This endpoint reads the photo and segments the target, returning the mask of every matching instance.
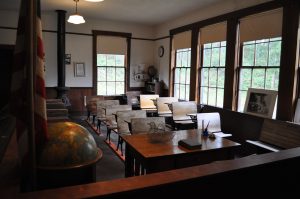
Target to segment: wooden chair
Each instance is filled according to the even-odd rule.
[[[132,106],[130,105],[117,105],[106,108],[106,118],[105,123],[107,127],[107,135],[106,140],[109,140],[110,143],[110,138],[111,130],[117,129],[117,114],[115,114],[119,111],[130,111],[132,110]],[[99,127],[100,129],[100,126]]]
[[[156,127],[159,127],[164,129],[164,130],[166,129],[165,124],[165,118],[163,117],[149,117],[145,118],[132,118],[131,121],[131,126],[132,130],[131,133],[133,134],[146,133],[150,133],[151,126],[151,123],[155,124]]]
[[[159,95],[140,95],[140,108],[144,110],[155,109],[155,110],[157,109],[152,99],[156,99],[159,98]]]
[[[97,128],[99,128],[100,130],[101,123],[105,121],[106,121],[106,108],[107,108],[121,104],[119,102],[119,100],[104,100],[102,101],[97,101],[97,119],[98,123],[97,124]]]
[[[178,102],[178,98],[174,97],[161,97],[157,98],[157,111],[159,116],[168,117],[172,117],[172,111],[169,109],[168,104],[172,104],[174,102]]]
[[[196,127],[196,124],[189,115],[189,114],[193,114],[196,115],[197,111],[197,106],[195,101],[189,101],[187,102],[173,102],[172,104],[173,116],[174,128],[176,129],[191,128],[189,127],[194,128]]]
[[[226,134],[221,131],[221,125],[220,114],[217,112],[213,112],[211,113],[197,113],[197,128],[200,129],[204,130],[206,127],[208,125],[208,131],[215,134],[216,136],[223,137],[229,137],[233,135],[231,134]],[[209,126],[208,124],[209,123]]]
[[[117,114],[117,129],[112,130],[118,134],[118,139],[117,150],[118,150],[120,146],[121,153],[123,156],[123,141],[120,135],[126,134],[130,134],[128,122],[130,122],[132,118],[146,118],[146,111],[144,110],[134,110],[130,111],[118,111]]]
[[[87,110],[87,118],[88,122],[90,120],[90,116],[92,116],[93,117],[92,122],[94,124],[95,124],[95,120],[97,113],[97,102],[105,99],[104,98],[103,96],[84,96],[84,104]]]

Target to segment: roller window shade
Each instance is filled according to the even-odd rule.
[[[127,43],[126,38],[121,37],[107,36],[98,36],[97,39],[97,54],[113,54],[126,55],[127,47]]]
[[[240,22],[240,40],[241,44],[243,42],[257,40],[271,38],[277,37],[281,37],[282,31],[282,9],[277,9],[275,10],[274,10],[258,14],[249,16],[241,19]]]
[[[187,31],[185,32],[184,32],[177,34],[173,36],[173,48],[174,50],[187,48],[191,48],[191,31]]]
[[[210,25],[200,29],[200,40],[201,44],[211,43],[215,42],[226,41],[227,23],[225,22],[220,23],[211,25]]]

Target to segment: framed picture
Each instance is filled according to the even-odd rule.
[[[85,67],[84,63],[80,62],[76,62],[78,63],[74,63],[74,73],[75,77],[84,77],[85,75]]]
[[[277,91],[271,90],[257,89],[249,88],[247,93],[246,104],[245,102],[244,112],[250,114],[267,118],[272,118],[273,113],[277,97]]]

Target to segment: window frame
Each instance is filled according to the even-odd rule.
[[[240,57],[237,68],[236,67],[237,73],[236,100],[236,110],[239,112],[243,112],[244,108],[241,108],[241,110],[239,110],[240,106],[239,108],[240,91],[248,93],[247,92],[247,90],[244,90],[240,89],[241,77],[241,73],[242,69],[251,69],[251,75],[250,88],[252,88],[253,76],[253,70],[256,69],[263,69],[264,71],[264,88],[261,89],[266,89],[266,80],[267,70],[270,69],[277,69],[279,70],[278,77],[278,86],[276,91],[279,91],[279,80],[280,82],[279,75],[281,67],[281,60],[279,60],[279,65],[277,66],[269,66],[269,60],[270,50],[269,46],[271,42],[276,42],[280,41],[282,44],[282,37],[276,37],[274,38],[260,39],[255,40],[246,42],[255,42],[252,44],[245,44],[248,45],[254,45],[254,51],[253,64],[254,66],[243,66],[243,47],[244,47],[243,43],[240,43],[239,50],[239,57]],[[257,51],[256,44],[267,43],[268,45],[268,50],[267,65],[265,66],[255,66],[256,58],[255,56],[256,54],[256,49]],[[280,58],[281,59],[282,50],[282,46],[281,46],[279,59]],[[267,42],[262,42],[256,43],[260,40],[268,40]],[[272,39],[275,39],[276,38],[278,38],[278,40],[269,41]],[[276,105],[274,106],[277,106],[277,102]]]
[[[98,83],[101,82],[106,82],[106,94],[102,96],[112,96],[108,94],[107,93],[107,83],[110,82],[114,82],[115,84],[115,90],[113,96],[125,94],[126,92],[126,66],[126,55],[121,55],[124,56],[124,66],[112,66],[105,64],[107,65],[105,66],[98,66],[98,63],[97,66],[97,96],[98,94]],[[116,76],[117,70],[115,70],[115,79],[116,80],[112,81],[107,80],[107,74],[108,68],[116,69],[119,68],[124,69],[124,80],[122,81],[117,81],[116,78],[117,80]],[[98,78],[98,69],[101,68],[105,68],[106,70],[106,81],[99,81]],[[116,93],[116,83],[118,82],[123,82],[124,84],[124,88],[123,93],[119,94]],[[117,56],[121,54],[96,54],[99,55],[105,55],[106,57],[106,62],[107,64],[107,56],[112,55]],[[116,64],[116,59],[115,62]]]
[[[98,77],[97,68],[97,37],[100,36],[112,36],[125,38],[127,43],[127,47],[126,52],[127,52],[125,56],[125,86],[124,84],[125,89],[125,93],[128,91],[135,90],[135,88],[130,87],[130,67],[131,47],[131,41],[132,35],[131,33],[119,32],[108,31],[96,30],[92,30],[93,40],[93,78],[92,83],[93,81],[92,93],[93,95],[97,95],[97,75]]]
[[[224,104],[225,83],[226,65],[227,41],[217,41],[215,42],[207,43],[205,44],[201,44],[200,56],[200,64],[198,68],[198,75],[199,73],[198,82],[199,86],[198,90],[199,94],[199,103],[202,104],[223,108]],[[219,75],[219,69],[224,69],[224,79],[223,88],[219,87],[218,86],[218,74],[216,78],[216,86],[214,87],[210,86],[209,83],[209,69],[217,69],[217,75],[218,73]],[[220,50],[219,53],[219,66],[212,66],[211,62],[212,58],[212,49],[215,49],[213,48],[217,48]],[[208,104],[209,98],[209,88],[216,89],[215,101],[215,105],[210,105]],[[204,49],[211,49],[210,60],[210,66],[204,66]],[[208,69],[208,79],[207,86],[203,86],[202,83],[202,79],[203,69]],[[223,91],[223,103],[221,107],[219,106],[217,106],[218,98],[218,89],[222,89]],[[202,96],[201,95],[201,89],[205,88],[203,87],[207,88],[207,103],[202,103],[201,100]],[[224,66],[221,66],[221,48],[224,47],[225,49],[225,59]],[[219,43],[220,45],[219,47],[213,47],[213,43]],[[210,48],[206,48],[203,46],[207,44],[211,44],[211,46]],[[224,46],[222,46],[222,42],[226,42]]]
[[[189,69],[191,73],[191,48],[185,48],[181,49],[177,49],[173,50],[175,51],[174,55],[175,55],[174,59],[175,59],[174,63],[174,67],[172,69],[173,83],[172,81],[173,93],[174,98],[175,96],[175,84],[178,84],[179,86],[179,96],[177,96],[179,100],[182,100],[189,101],[189,96],[191,91],[190,90],[191,81],[190,81],[189,80],[189,84],[186,84],[186,79],[185,77],[185,84],[181,84],[180,81],[180,74],[179,77],[179,83],[175,83],[176,75],[176,69],[186,69],[186,71]],[[189,52],[190,56],[189,61],[189,67],[177,67],[177,52],[180,51],[185,50],[183,49],[188,49],[185,51]],[[181,99],[180,96],[180,85],[184,85],[185,87],[185,99]],[[186,89],[187,85],[189,88],[189,92],[187,97]],[[189,73],[189,79],[191,80],[191,74],[190,75]],[[186,75],[187,78],[187,72]]]

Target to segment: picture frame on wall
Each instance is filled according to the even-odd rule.
[[[247,96],[244,108],[244,113],[247,113],[253,115],[260,116],[266,118],[272,118],[277,98],[277,91],[271,90],[259,89],[249,88],[247,94]]]
[[[85,64],[82,62],[75,62],[74,65],[74,76],[77,77],[85,77]]]

